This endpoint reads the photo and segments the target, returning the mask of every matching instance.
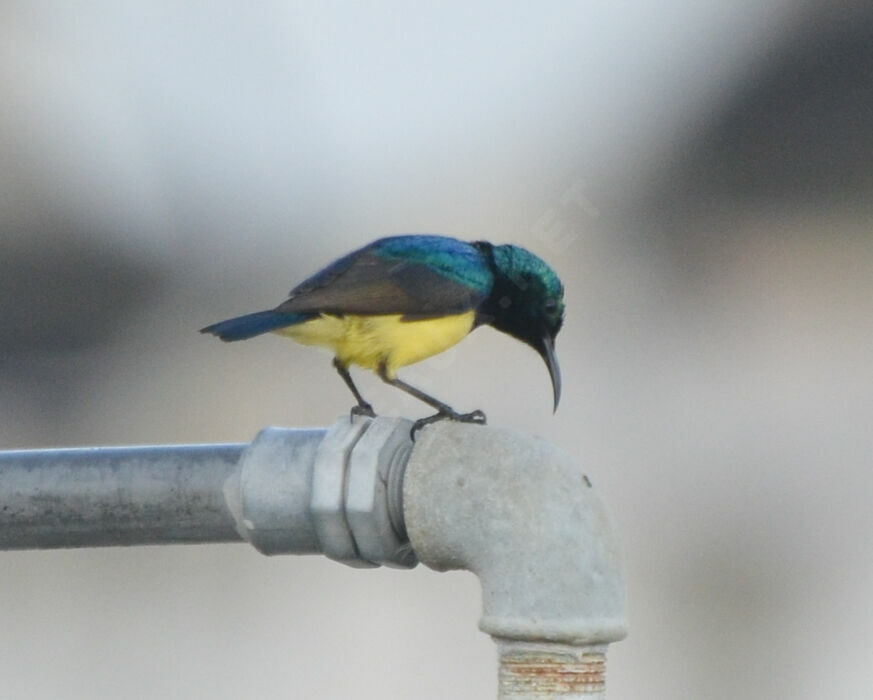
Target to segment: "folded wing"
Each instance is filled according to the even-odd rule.
[[[411,319],[425,318],[460,313],[474,309],[488,294],[493,283],[493,276],[486,260],[473,245],[447,237],[415,235],[395,237],[379,240],[338,260],[291,291],[290,298],[275,309],[281,313],[310,313],[374,315],[399,314]]]

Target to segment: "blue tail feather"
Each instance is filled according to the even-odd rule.
[[[213,334],[224,341],[234,341],[246,339],[284,327],[300,323],[313,317],[313,314],[295,313],[284,313],[273,310],[268,310],[249,314],[229,319],[203,328],[200,332]]]

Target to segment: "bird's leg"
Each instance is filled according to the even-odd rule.
[[[463,414],[459,413],[446,404],[397,378],[393,378],[388,375],[386,364],[382,363],[378,369],[378,374],[383,381],[402,390],[436,409],[437,414],[415,421],[409,435],[414,439],[416,432],[425,425],[441,420],[446,419],[462,422],[481,424],[486,424],[486,416],[480,409],[472,412]]]
[[[333,365],[346,384],[353,394],[357,401],[357,405],[353,406],[350,412],[351,416],[361,415],[371,417],[375,417],[375,413],[371,405],[365,401],[353,381],[349,373],[347,368],[338,358],[334,358]]]

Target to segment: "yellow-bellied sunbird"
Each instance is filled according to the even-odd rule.
[[[521,247],[479,241],[471,243],[437,235],[402,235],[379,239],[340,258],[293,289],[288,299],[274,309],[239,316],[201,329],[226,341],[243,340],[269,331],[285,335],[303,344],[325,346],[334,352],[333,364],[358,402],[351,413],[374,416],[372,406],[363,399],[347,369],[353,364],[376,371],[381,379],[432,406],[438,413],[415,424],[414,430],[426,423],[443,418],[484,424],[485,416],[481,410],[463,414],[396,377],[398,369],[446,350],[479,326],[489,325],[533,347],[545,361],[552,381],[555,410],[560,399],[561,381],[554,345],[564,314],[563,287],[556,273],[544,261]]]

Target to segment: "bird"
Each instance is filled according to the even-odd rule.
[[[443,419],[484,424],[487,416],[480,409],[465,414],[397,377],[399,369],[451,348],[479,326],[490,326],[532,347],[544,360],[551,380],[555,412],[561,396],[561,376],[554,345],[564,319],[563,284],[549,264],[522,247],[508,244],[495,245],[486,241],[467,242],[447,236],[427,234],[407,234],[380,238],[336,260],[292,289],[287,299],[275,308],[235,317],[200,329],[225,341],[238,341],[271,332],[291,338],[301,344],[326,347],[334,353],[333,365],[357,401],[350,414],[375,416],[372,406],[362,396],[348,371],[351,364],[375,371],[384,382],[408,393],[436,410],[435,414],[414,422],[412,434],[425,425]]]

